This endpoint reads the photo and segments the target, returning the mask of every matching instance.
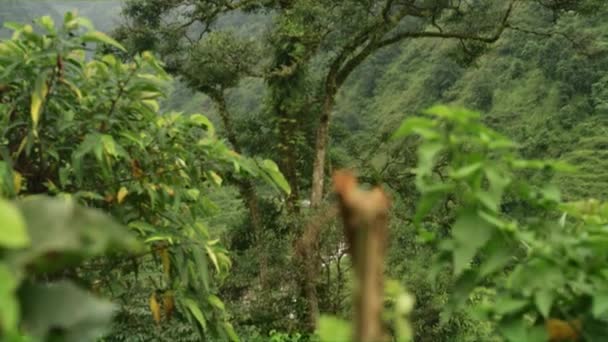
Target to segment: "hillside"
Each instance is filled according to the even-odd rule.
[[[0,36],[6,36],[9,32],[3,28],[5,22],[30,22],[34,19],[44,15],[49,15],[56,21],[61,21],[65,12],[76,10],[79,14],[88,18],[93,22],[97,29],[108,32],[119,23],[122,0],[38,0],[32,1],[10,0],[0,0]]]

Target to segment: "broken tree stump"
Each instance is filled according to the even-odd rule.
[[[383,305],[383,284],[384,261],[388,229],[388,214],[390,206],[390,200],[382,189],[378,187],[368,191],[360,189],[356,177],[349,171],[340,170],[333,174],[334,191],[337,195],[341,214],[344,226],[344,233],[352,260],[356,279],[354,298],[354,325],[353,340],[357,342],[376,342],[383,341],[385,336],[382,326],[381,316]]]

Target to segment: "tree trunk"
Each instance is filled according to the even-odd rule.
[[[258,253],[260,268],[259,276],[262,288],[266,288],[268,284],[268,258],[262,243],[263,225],[256,191],[253,182],[248,179],[243,179],[238,182],[239,192],[245,203],[249,213],[250,220],[254,233],[254,243]],[[215,104],[222,121],[227,138],[236,153],[242,153],[241,147],[236,137],[236,133],[232,122],[232,118],[226,104],[225,97],[223,92],[211,97]]]
[[[299,197],[299,192],[296,159],[296,148],[294,143],[293,134],[296,130],[296,126],[293,119],[290,116],[282,107],[280,103],[275,104],[275,110],[278,116],[279,122],[278,126],[279,130],[279,138],[281,154],[280,165],[283,172],[291,188],[291,194],[287,197],[288,211],[294,213],[299,213],[299,207],[298,203]]]
[[[323,195],[325,171],[325,164],[328,146],[329,130],[330,120],[335,101],[336,90],[334,86],[326,92],[324,99],[319,122],[316,133],[315,156],[313,167],[311,197],[311,207],[318,207],[322,201]]]

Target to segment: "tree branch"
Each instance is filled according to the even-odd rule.
[[[505,30],[505,29],[509,27],[508,20],[512,13],[514,5],[518,0],[512,0],[510,3],[508,8],[503,16],[500,24],[494,34],[486,37],[463,32],[436,32],[432,31],[412,32],[403,32],[381,41],[377,44],[377,48],[379,48],[393,44],[408,38],[432,38],[473,40],[488,43],[494,43],[499,39]]]

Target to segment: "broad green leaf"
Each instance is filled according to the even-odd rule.
[[[541,314],[542,314],[544,318],[548,318],[553,303],[554,297],[553,292],[549,289],[541,289],[535,293],[534,299],[536,306]]]
[[[19,248],[27,246],[30,242],[30,238],[28,234],[26,225],[23,216],[13,204],[0,198],[0,228],[0,247],[11,248]]]
[[[19,304],[16,297],[16,292],[18,285],[18,281],[16,275],[4,264],[0,263],[0,331],[13,331],[17,329],[20,316],[20,311]]]
[[[527,330],[524,322],[520,320],[512,320],[512,321],[505,323],[500,324],[499,328],[498,328],[501,333],[506,339],[507,341],[512,342],[527,342]]]
[[[495,307],[495,311],[501,315],[510,314],[519,310],[525,307],[529,303],[525,300],[506,297],[500,297],[496,300]]]
[[[486,246],[486,253],[483,253],[485,257],[480,267],[480,276],[485,277],[499,270],[508,264],[512,257],[512,252],[508,241],[505,241],[503,236],[499,234],[495,234],[495,236],[490,240]]]
[[[36,130],[40,119],[42,105],[48,93],[47,74],[41,71],[38,76],[35,83],[34,90],[31,95],[31,105],[30,112],[34,130]]]
[[[608,315],[608,293],[606,292],[598,292],[593,295],[592,313],[594,317],[598,318],[602,318],[606,316],[607,313]]]
[[[34,270],[52,271],[78,262],[89,257],[103,255],[111,250],[136,252],[142,249],[141,244],[129,233],[129,229],[119,224],[106,214],[98,210],[83,207],[70,200],[40,196],[29,196],[17,203],[27,224],[27,228],[31,241],[31,247],[26,250],[15,251],[9,255],[9,259],[18,265],[27,264]],[[46,255],[52,251],[54,258],[47,258]]]
[[[485,175],[488,181],[489,185],[487,194],[489,199],[488,204],[492,203],[491,204],[491,210],[498,211],[502,198],[505,188],[510,184],[511,180],[508,176],[500,172],[496,167],[486,166],[484,169]]]
[[[421,145],[418,149],[418,164],[416,170],[417,176],[421,177],[425,175],[431,174],[434,166],[436,157],[443,148],[442,144],[438,143],[430,142]]]
[[[60,331],[64,341],[93,341],[107,331],[113,315],[117,308],[111,303],[98,299],[71,283],[66,281],[56,283],[37,285],[28,285],[19,292],[23,310],[23,326],[28,333],[44,340],[51,331]]]
[[[452,229],[452,233],[455,242],[455,246],[453,251],[454,265],[454,271],[455,275],[460,275],[467,267],[480,248],[481,248],[488,242],[494,231],[493,227],[473,212],[469,212],[460,216],[454,224]]]
[[[83,42],[92,42],[101,43],[113,46],[126,53],[126,49],[117,41],[104,33],[97,31],[89,32],[84,34],[81,38]]]
[[[332,316],[322,315],[319,319],[317,333],[321,341],[344,342],[351,342],[351,324],[344,320]]]

